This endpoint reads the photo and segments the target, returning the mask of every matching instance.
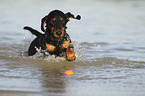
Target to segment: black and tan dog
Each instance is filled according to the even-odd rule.
[[[75,52],[73,50],[73,45],[71,44],[71,40],[69,35],[66,32],[66,25],[69,20],[69,18],[72,18],[80,20],[80,15],[77,15],[77,17],[73,17],[75,16],[69,12],[65,14],[62,11],[58,10],[53,10],[55,11],[51,11],[48,15],[43,18],[42,17],[41,24],[41,30],[46,33],[44,34],[42,34],[36,30],[31,28],[27,26],[24,27],[24,29],[29,30],[32,34],[37,36],[32,42],[28,50],[28,55],[30,56],[34,55],[37,51],[36,48],[41,48],[43,50],[47,50],[51,56],[53,54],[57,56],[65,56],[67,60],[71,61],[74,60],[75,60]]]

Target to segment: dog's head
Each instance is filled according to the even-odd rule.
[[[69,12],[65,14],[61,11],[57,10],[53,10],[55,11],[51,11],[48,15],[43,18],[42,17],[41,24],[41,30],[47,34],[54,34],[52,35],[56,38],[60,38],[64,36],[65,30],[67,28],[66,25],[69,20],[69,18],[73,18],[79,20],[81,19],[80,15],[77,15],[77,17],[73,17],[75,16]]]

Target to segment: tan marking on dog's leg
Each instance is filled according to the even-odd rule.
[[[53,45],[46,43],[46,46],[49,51],[55,51],[55,47]]]
[[[65,41],[62,45],[61,49],[67,48],[69,46],[70,42],[70,40],[66,40],[68,41]]]
[[[76,56],[75,58],[75,53],[72,48],[67,48],[66,52],[66,56],[67,60],[71,61],[74,60],[75,60]]]

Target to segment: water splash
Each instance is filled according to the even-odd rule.
[[[61,57],[53,55],[50,55],[48,51],[47,50],[43,50],[40,48],[35,47],[37,51],[37,53],[35,55],[31,56],[29,56],[29,58],[34,58],[35,59],[36,58],[43,59],[47,61],[51,61],[49,62],[54,61],[55,62],[66,61],[66,57],[65,56]],[[77,42],[73,42],[72,44],[74,45],[74,48],[76,59],[75,61],[84,61],[84,57],[86,54],[87,46],[81,45],[81,44]],[[28,58],[28,56],[27,52],[29,51],[25,51],[25,43],[23,43],[23,48],[21,54],[22,58]],[[25,37],[25,33],[24,36],[24,41],[26,38]]]
[[[78,61],[84,60],[84,55],[86,54],[87,46],[81,46],[81,44],[75,41],[73,42],[74,48],[74,52],[75,50],[76,57]]]
[[[25,33],[27,31],[24,31],[23,43],[22,55],[20,56],[24,57],[24,49],[25,45],[24,42],[26,38]]]

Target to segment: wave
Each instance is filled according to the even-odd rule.
[[[101,55],[103,54],[107,54],[110,52],[103,53],[103,48],[102,50],[101,46],[107,46],[111,44],[104,42],[93,43],[83,42],[84,43],[73,42],[74,46],[75,46],[75,50],[77,59],[75,61],[71,62],[66,61],[64,57],[55,57],[54,55],[46,56],[46,57],[40,52],[39,51],[36,55],[32,56],[29,57],[27,54],[27,50],[28,46],[23,46],[26,44],[13,44],[7,45],[9,44],[2,44],[4,45],[0,47],[0,54],[1,60],[6,60],[8,62],[22,62],[22,63],[26,61],[29,63],[31,62],[36,63],[38,62],[41,63],[43,62],[44,64],[55,63],[63,63],[83,65],[92,65],[99,66],[108,65],[129,67],[138,68],[143,68],[145,67],[145,63],[144,61],[140,61],[118,58],[117,56],[113,56]],[[40,61],[42,62],[39,62]]]

